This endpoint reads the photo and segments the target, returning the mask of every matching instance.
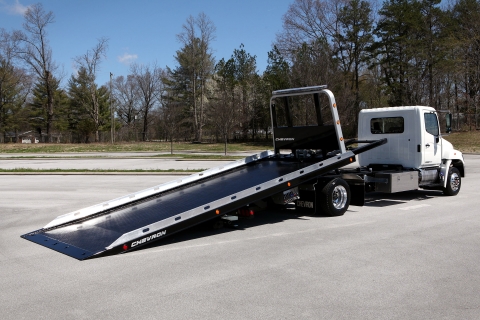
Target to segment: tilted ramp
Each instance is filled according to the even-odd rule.
[[[206,221],[210,220],[254,202],[294,187],[324,173],[355,161],[355,153],[348,151],[320,162],[299,162],[273,155],[269,150],[241,160],[167,183],[58,217],[41,229],[22,235],[23,238],[75,258],[81,260],[129,251]]]

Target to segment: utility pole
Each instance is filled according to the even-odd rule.
[[[113,144],[115,141],[114,137],[115,133],[115,123],[113,106],[112,99],[113,92],[112,94],[112,81],[113,73],[110,72],[110,84],[109,82],[110,88],[110,101],[111,119],[111,143]]]

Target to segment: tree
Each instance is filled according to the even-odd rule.
[[[161,108],[160,113],[161,123],[166,136],[165,135],[166,140],[170,141],[170,150],[173,155],[173,143],[174,139],[178,136],[180,123],[182,119],[182,113],[180,100],[178,96],[175,95],[179,92],[174,90],[170,90],[167,86],[161,95]],[[165,72],[163,75],[162,80],[165,84],[167,81],[168,73]]]
[[[384,81],[387,86],[387,93],[390,97],[389,101],[390,105],[420,104],[418,92],[415,88],[423,69],[423,61],[418,58],[418,49],[422,47],[423,39],[418,37],[421,27],[422,16],[420,9],[420,3],[416,0],[387,0],[380,11],[381,17],[376,29],[375,34],[379,39],[373,47],[377,50],[376,52],[380,57],[379,62],[382,67],[384,75]]]
[[[205,105],[207,92],[207,83],[212,75],[214,64],[214,59],[212,54],[211,43],[215,38],[215,26],[203,12],[196,18],[190,16],[182,27],[183,31],[177,35],[177,39],[181,42],[183,46],[181,50],[177,51],[175,58],[179,65],[171,74],[171,78],[177,80],[176,89],[183,91],[186,103],[191,110],[195,141],[201,141],[203,134],[202,130],[206,122],[205,113]]]
[[[296,50],[306,44],[310,44],[316,42],[328,43],[335,32],[335,27],[337,23],[336,13],[338,5],[338,1],[303,0],[296,0],[290,5],[288,10],[283,17],[283,30],[277,36],[276,41],[276,45],[281,53],[287,57],[291,57],[295,55]]]
[[[31,84],[31,76],[23,69],[16,67],[14,64],[15,59],[18,58],[19,42],[18,32],[8,33],[4,29],[0,29],[0,131],[2,134],[0,140],[7,141],[6,137],[8,130],[15,130],[19,128],[19,123],[27,120],[18,118],[18,116],[23,107],[29,93]]]
[[[46,85],[40,81],[35,84],[32,93],[32,97],[31,101],[28,105],[28,116],[30,125],[34,128],[41,138],[43,137],[43,131],[47,128],[48,110],[48,95],[46,91]],[[65,92],[60,87],[60,81],[54,78],[52,80],[50,85],[53,93],[55,112],[51,121],[50,129],[51,133],[56,130],[60,131],[64,131],[69,128],[68,119],[68,98]],[[51,135],[47,138],[51,139]]]
[[[288,63],[280,52],[277,46],[274,45],[273,49],[268,53],[267,67],[263,75],[264,80],[269,84],[269,88],[271,91],[283,89],[286,89],[290,87],[290,67]]]
[[[81,103],[85,106],[88,113],[93,121],[95,136],[95,142],[99,142],[99,127],[104,124],[104,119],[102,119],[100,107],[100,101],[103,97],[100,95],[101,91],[96,84],[96,76],[103,58],[105,57],[108,46],[108,39],[104,38],[101,38],[93,49],[89,50],[83,55],[76,57],[74,60],[81,71],[82,72],[78,74],[82,76],[82,84],[88,93],[88,95],[82,95]]]
[[[150,113],[154,108],[158,106],[163,88],[162,87],[162,70],[155,65],[151,67],[142,65],[133,64],[131,67],[131,71],[133,75],[133,80],[136,84],[137,93],[141,106],[140,111],[143,122],[142,140],[147,142],[148,134],[148,128],[151,121],[150,117]]]
[[[139,90],[137,88],[137,83],[135,80],[134,75],[129,75],[126,77],[122,76],[116,77],[113,83],[113,91],[114,99],[117,105],[117,112],[118,116],[122,122],[126,125],[127,129],[127,139],[130,139],[133,128],[136,118],[139,114],[141,109],[140,104]]]
[[[255,135],[255,127],[253,123],[255,120],[256,113],[255,106],[255,98],[254,91],[257,78],[256,61],[256,56],[252,56],[244,49],[244,45],[242,43],[239,48],[234,50],[232,57],[234,64],[234,74],[237,84],[240,89],[239,111],[239,123],[243,134],[243,138],[247,139],[248,130],[252,128],[252,134]]]
[[[52,51],[49,45],[47,37],[47,27],[54,22],[54,15],[52,11],[47,12],[44,10],[42,4],[38,3],[30,6],[24,15],[25,21],[23,25],[24,32],[19,33],[19,39],[23,42],[24,46],[20,51],[20,55],[30,68],[44,86],[47,97],[47,102],[46,107],[47,111],[46,128],[49,143],[51,140],[50,136],[54,111],[54,92],[53,87],[54,79],[53,75],[56,70],[56,66],[52,59]]]
[[[446,60],[446,40],[444,36],[445,22],[445,13],[438,7],[442,0],[422,0],[420,4],[420,8],[422,15],[422,30],[421,35],[424,41],[422,42],[424,50],[420,50],[420,57],[425,60],[425,67],[422,75],[422,79],[428,79],[428,104],[431,106],[435,106],[435,90],[435,84],[439,82],[437,79],[443,76],[441,68],[441,64]]]
[[[221,136],[224,143],[224,154],[227,155],[227,148],[228,138],[237,118],[236,97],[235,90],[237,82],[235,78],[235,62],[233,58],[226,61],[222,58],[215,67],[215,95],[216,99],[213,100],[210,112],[210,119],[212,124]]]
[[[95,142],[99,142],[99,130],[105,125],[110,123],[109,90],[104,86],[97,88],[96,85],[92,85],[91,73],[81,66],[76,76],[72,75],[69,81],[68,87],[68,93],[70,100],[70,112],[69,121],[71,129],[76,132],[82,134],[85,138],[85,142],[89,142],[89,136],[93,133],[95,138]]]
[[[368,60],[369,56],[367,49],[373,44],[373,38],[372,34],[373,24],[373,20],[371,16],[371,8],[369,2],[358,0],[349,0],[341,8],[338,15],[338,27],[337,31],[334,35],[334,53],[344,74],[345,88],[349,87],[354,93],[355,98],[353,112],[356,120],[354,124],[357,124],[357,115],[360,110],[360,78],[362,70]]]
[[[476,0],[458,0],[452,8],[450,13],[451,17],[449,30],[451,34],[448,42],[452,44],[451,50],[452,54],[451,58],[454,62],[453,70],[454,92],[457,112],[474,113],[476,118],[475,127],[478,127],[478,106],[480,103],[480,7],[480,1]],[[472,126],[470,121],[470,127]]]
[[[270,112],[270,98],[273,91],[283,89],[287,89],[291,87],[291,67],[280,52],[277,46],[274,45],[272,50],[268,54],[267,67],[263,74],[263,80],[261,85],[263,98],[259,122],[260,127],[264,128],[265,134],[265,138],[268,139],[268,132],[271,125]]]
[[[290,6],[283,18],[283,30],[277,35],[275,44],[282,56],[288,63],[290,67],[290,86],[297,87],[320,85],[326,85],[340,94],[336,95],[338,105],[345,106],[344,113],[340,115],[344,124],[348,123],[346,117],[352,117],[348,112],[353,104],[354,98],[349,87],[345,88],[345,83],[350,81],[350,73],[347,80],[339,68],[339,62],[335,55],[335,36],[339,34],[340,26],[339,17],[341,9],[346,2],[342,0],[295,0]],[[302,119],[299,123],[308,123],[309,113],[307,109],[302,109],[301,114]]]

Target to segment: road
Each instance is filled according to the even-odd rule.
[[[69,170],[73,169],[98,170],[187,170],[201,170],[219,166],[233,160],[226,161],[208,160],[201,161],[177,159],[156,159],[152,158],[144,159],[141,158],[137,159],[127,158],[123,159],[101,158],[92,159],[90,158],[83,159],[32,159],[28,160],[24,159],[8,159],[0,160],[0,169],[5,169],[9,170],[16,169],[54,169]]]
[[[58,215],[111,199],[177,178],[172,176],[144,175],[93,176],[43,175],[0,176],[0,309],[2,319],[281,319],[477,319],[480,312],[480,223],[478,191],[480,175],[480,155],[466,155],[467,174],[458,197],[447,197],[436,191],[413,191],[388,196],[371,194],[365,207],[352,207],[341,217],[302,216],[291,210],[258,213],[253,220],[241,220],[238,229],[199,229],[177,235],[144,249],[125,254],[81,262],[20,238],[21,234],[41,228]]]
[[[6,169],[6,170],[19,169],[52,170],[52,169],[69,170],[73,169],[78,170],[82,169],[89,170],[175,170],[201,170],[223,165],[234,160],[193,160],[185,159],[180,156],[173,158],[161,158],[160,153],[105,153],[103,156],[98,153],[56,154],[52,157],[45,154],[35,154],[33,158],[28,158],[29,154],[0,154],[0,169]],[[253,152],[248,154],[244,153],[235,153],[236,156],[247,156],[255,153]]]

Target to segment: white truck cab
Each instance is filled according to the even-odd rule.
[[[434,108],[423,106],[398,107],[371,109],[362,110],[359,115],[358,140],[373,140],[383,138],[389,139],[386,144],[358,155],[358,159],[360,166],[368,167],[373,165],[400,166],[407,170],[415,170],[420,172],[419,186],[428,188],[441,185],[444,191],[449,188],[453,188],[458,193],[455,186],[448,186],[453,178],[458,183],[458,177],[465,177],[465,165],[462,153],[454,149],[451,143],[441,137],[438,115]]]

